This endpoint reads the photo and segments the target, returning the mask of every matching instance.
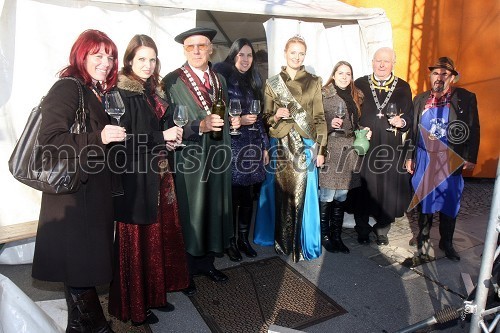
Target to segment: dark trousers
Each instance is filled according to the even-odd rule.
[[[254,185],[245,186],[233,185],[232,188],[232,198],[233,212],[235,212],[238,207],[253,207],[253,203],[255,196]]]
[[[395,222],[395,219],[386,215],[379,209],[372,209],[374,205],[364,186],[349,190],[349,194],[350,206],[353,212],[355,223],[355,229],[359,236],[366,236],[373,230],[378,235],[386,236],[390,229],[391,223]],[[373,214],[376,224],[372,227],[369,224],[369,217],[371,212],[373,213],[373,211],[378,211],[378,214]]]
[[[207,272],[214,269],[214,265],[215,257],[213,254],[209,254],[202,256],[194,256],[188,253],[187,254],[187,258],[189,273],[191,277]]]

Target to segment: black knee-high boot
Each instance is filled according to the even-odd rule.
[[[344,209],[343,202],[338,201],[333,199],[330,215],[331,240],[333,251],[334,252],[351,253],[347,247],[343,242],[341,236],[342,232],[342,228],[344,217]]]
[[[226,253],[231,261],[238,262],[242,260],[242,258],[241,254],[238,249],[237,242],[236,244],[237,226],[237,222],[238,210],[242,208],[234,205],[233,206],[233,229],[234,235],[231,239],[230,237],[230,242],[229,246],[226,250]]]
[[[248,239],[253,209],[250,207],[240,206],[238,216],[238,238],[237,243],[238,249],[244,253],[248,257],[256,257],[257,255],[256,251],[252,247]]]
[[[456,223],[456,219],[448,216],[440,212],[439,211],[439,216],[440,222],[439,229],[441,238],[439,244],[439,248],[444,251],[447,258],[453,261],[459,261],[460,257],[456,251],[453,246],[453,237]]]
[[[77,291],[65,285],[65,295],[68,308],[68,322],[66,330],[66,333],[113,333],[113,331],[109,325],[105,317],[95,288],[91,288]]]
[[[430,231],[432,226],[433,214],[427,214],[420,212],[419,211],[418,224],[419,228],[419,232],[417,236],[417,247],[419,250],[422,249],[424,242],[428,242],[428,241],[430,237]]]
[[[329,252],[334,252],[332,243],[330,237],[330,219],[332,202],[326,202],[320,201],[320,220],[321,240],[322,246]]]

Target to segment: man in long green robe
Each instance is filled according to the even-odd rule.
[[[177,105],[187,105],[189,120],[184,127],[183,138],[184,148],[177,147],[174,151],[174,160],[175,182],[180,219],[182,224],[191,278],[190,285],[184,292],[188,296],[193,296],[196,292],[193,276],[201,274],[207,276],[215,282],[227,282],[227,276],[214,267],[214,256],[223,254],[233,236],[231,194],[231,147],[229,131],[230,124],[236,128],[240,126],[239,117],[229,119],[212,113],[212,105],[220,93],[225,104],[228,98],[225,79],[210,69],[209,58],[213,51],[211,42],[216,34],[215,30],[204,28],[193,28],[175,37],[176,41],[182,44],[187,61],[184,65],[169,74],[162,80],[163,88],[168,96],[169,106],[167,113],[167,126],[173,126],[173,113]],[[211,132],[223,132],[221,141],[213,139]]]

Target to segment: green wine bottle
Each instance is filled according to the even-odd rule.
[[[212,109],[211,113],[219,115],[224,121],[225,119],[225,114],[226,109],[223,100],[222,95],[222,85],[220,85],[218,91],[217,99],[216,102],[212,105]],[[221,131],[211,131],[210,133],[210,137],[214,140],[222,140],[223,136],[223,132],[221,127]]]

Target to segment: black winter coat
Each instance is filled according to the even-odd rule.
[[[120,75],[117,87],[123,99],[126,111],[122,118],[122,126],[125,126],[130,137],[125,143],[125,154],[120,154],[119,163],[126,168],[121,177],[124,190],[124,195],[115,198],[115,216],[117,221],[126,223],[143,224],[156,223],[159,200],[160,178],[161,166],[165,167],[166,147],[162,131],[163,121],[158,118],[152,106],[147,102],[144,88],[141,83],[124,75]],[[166,108],[166,103],[162,98],[164,94],[158,91],[159,100]]]
[[[80,152],[81,160],[87,159],[94,168],[87,171],[88,177],[75,194],[42,194],[42,198],[32,271],[32,276],[37,279],[49,281],[61,282],[74,287],[84,287],[108,284],[112,278],[113,234],[114,229],[111,174],[106,157],[108,150],[101,140],[101,131],[110,121],[101,103],[91,89],[83,85],[83,90],[85,109],[88,113],[87,120],[87,133],[73,134],[68,131],[74,122],[76,110],[78,106],[79,95],[76,83],[70,80],[60,80],[55,83],[42,102],[42,120],[39,136],[39,144],[60,147],[64,145],[71,146],[74,152]]]

